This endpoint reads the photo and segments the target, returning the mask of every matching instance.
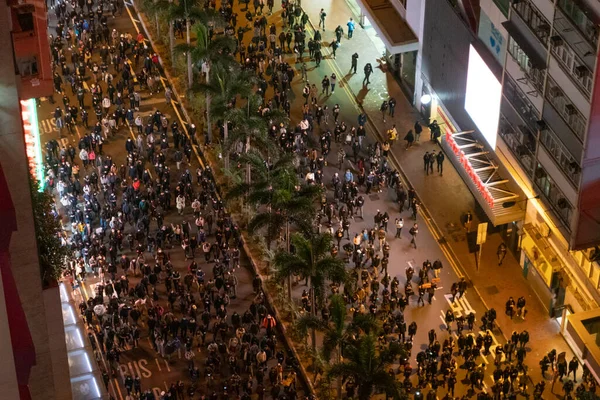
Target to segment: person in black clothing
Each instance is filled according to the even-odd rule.
[[[366,85],[370,84],[370,75],[372,74],[373,70],[372,65],[369,63],[367,63],[364,68],[365,77],[363,80],[363,87],[365,84],[366,81]]]
[[[357,65],[359,56],[358,53],[354,53],[352,56],[351,66],[350,71],[355,74],[356,74],[357,70]]]

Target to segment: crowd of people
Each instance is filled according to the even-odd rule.
[[[124,11],[122,0],[51,3],[57,22],[50,40],[55,92],[62,102],[52,114],[60,134],[72,134],[81,127],[82,136],[77,146],[61,147],[56,139],[46,142],[47,187],[57,196],[57,211],[66,223],[65,240],[76,251],[67,271],[74,288],[90,279],[98,280],[93,295],[80,305],[94,349],[105,358],[109,367],[103,373],[106,385],[117,373],[122,354],[140,346],[140,337],[147,337],[155,354],[168,360],[177,352],[183,353],[187,363],[185,373],[160,395],[161,400],[195,396],[212,400],[225,397],[291,399],[306,397],[297,376],[299,362],[280,344],[276,320],[270,313],[259,276],[253,277],[253,302],[237,313],[242,240],[240,229],[226,211],[217,192],[210,167],[194,169],[192,151],[196,134],[195,125],[181,126],[157,110],[145,116],[139,112],[142,96],[163,92],[168,104],[173,92],[161,84],[159,57],[152,53],[143,35],[111,29],[111,19]],[[219,6],[211,0],[204,6],[216,9],[227,23],[223,32],[237,39],[240,64],[259,77],[258,93],[263,96],[262,115],[279,108],[291,116],[293,105],[301,108],[300,119],[289,126],[272,125],[268,133],[284,152],[294,153],[303,182],[326,187],[315,229],[329,231],[335,243],[334,253],[347,260],[355,284],[331,288],[333,293],[341,290],[352,313],[371,313],[382,321],[381,347],[398,340],[416,354],[398,362],[398,368],[390,371],[415,396],[454,398],[456,385],[463,381],[481,399],[508,399],[532,390],[535,398],[543,397],[544,380],[532,389],[525,360],[528,332],[513,333],[508,343],[496,346],[492,334],[496,311],[490,309],[478,322],[473,314],[456,317],[451,309],[445,315],[446,333],[431,328],[425,350],[413,345],[418,323],[409,320],[407,307],[430,304],[439,285],[442,262],[425,260],[418,272],[408,266],[405,281],[388,273],[391,248],[407,240],[417,249],[419,205],[414,190],[405,186],[386,158],[398,136],[394,127],[385,143],[366,141],[366,115],[361,113],[350,127],[340,116],[340,104],[327,104],[328,94],[335,91],[336,74],[322,78],[321,95],[315,84],[309,83],[306,62],[314,61],[318,68],[325,55],[320,31],[307,35],[308,15],[292,2],[282,1],[282,27],[268,21],[274,3],[256,0],[252,12],[245,1],[247,25],[238,20],[233,1],[223,0]],[[540,363],[543,375],[551,369],[555,382],[573,373],[563,384],[564,393],[595,391],[595,382],[584,367],[582,382],[575,388],[577,365],[551,352]],[[392,192],[399,209],[377,213],[370,228],[357,229],[358,221],[364,222],[365,198],[373,192]],[[155,395],[138,376],[126,375],[121,383],[131,399],[154,399]],[[296,73],[304,83],[302,104],[294,104],[290,94]],[[434,161],[442,174],[443,152],[424,156],[426,173],[433,172]],[[451,286],[452,301],[465,295],[468,283],[463,279]],[[334,57],[345,32],[339,25],[329,46]],[[525,303],[510,301],[506,310],[525,318]],[[124,158],[106,153],[105,142],[117,147],[124,141]],[[382,104],[382,114],[393,117],[396,100],[392,98]],[[410,145],[423,131],[418,122],[405,138]],[[484,377],[492,374],[494,383],[486,394]],[[370,63],[365,64],[365,85],[374,71]],[[346,380],[347,397],[354,397],[354,383]],[[486,365],[481,356],[493,355],[493,366]],[[351,38],[355,25],[349,20],[346,35]],[[177,20],[176,31],[183,35],[184,21]],[[406,238],[402,236],[405,220],[411,218]],[[327,15],[324,10],[319,18],[323,32]],[[353,53],[352,64],[355,74],[359,55]],[[302,296],[302,305],[308,309],[309,295]],[[184,254],[177,257],[176,247],[181,246]],[[244,34],[253,31],[248,45]]]

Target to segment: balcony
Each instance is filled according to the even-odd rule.
[[[536,132],[538,128],[537,123],[540,119],[539,109],[538,111],[529,100],[527,94],[523,92],[514,80],[507,74],[504,74],[504,80],[503,93],[505,98],[526,125],[530,131]]]
[[[593,82],[593,66],[591,69],[557,31],[553,29],[553,35],[550,40],[551,42],[551,52],[558,63],[563,70],[589,101],[591,97]]]
[[[536,138],[534,134],[529,131],[526,126],[520,125],[516,130],[503,113],[500,114],[499,129],[499,134],[513,154],[515,158],[530,178],[533,174],[535,162]]]
[[[571,221],[573,214],[573,206],[568,201],[562,191],[558,187],[553,179],[548,174],[541,164],[538,161],[534,175],[534,183],[539,190],[543,197],[552,208],[557,217],[564,223],[564,226],[567,231],[571,232]]]
[[[521,1],[512,1],[513,9],[516,13],[527,26],[545,48],[548,48],[548,44],[550,36],[551,27],[550,23],[534,4],[529,0],[523,0]]]
[[[587,119],[569,98],[565,92],[558,85],[551,75],[548,75],[546,97],[547,101],[554,107],[557,112],[563,119],[567,125],[583,144],[587,126]]]
[[[595,14],[585,3],[580,0],[557,0],[558,11],[555,15],[554,24],[554,28],[573,46],[580,56],[585,58],[586,54],[590,53],[589,61],[592,69],[598,43],[600,19]]]
[[[579,163],[550,128],[545,129],[540,131],[540,142],[547,151],[555,163],[576,191],[579,187],[579,183],[581,174],[581,167]]]

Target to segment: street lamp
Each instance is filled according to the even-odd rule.
[[[421,97],[421,103],[424,105],[428,105],[432,100],[432,96],[429,94],[423,94]]]

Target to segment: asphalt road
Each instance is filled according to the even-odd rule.
[[[414,342],[412,362],[416,366],[414,358],[419,349],[427,343],[427,330],[434,328],[438,331],[438,339],[441,343],[448,333],[443,322],[443,316],[448,308],[452,308],[456,316],[474,311],[479,319],[485,310],[484,304],[472,291],[468,291],[465,297],[452,305],[448,293],[451,284],[459,279],[459,275],[446,256],[428,227],[428,222],[418,216],[417,221],[420,226],[417,249],[412,248],[407,230],[412,222],[409,211],[401,214],[405,221],[404,236],[400,239],[394,239],[392,222],[388,234],[388,239],[391,245],[391,260],[388,270],[391,276],[397,276],[403,286],[405,279],[405,267],[412,265],[418,270],[423,261],[440,259],[444,266],[441,275],[441,283],[431,305],[417,306],[415,296],[405,313],[408,321],[416,321],[419,328]],[[118,374],[114,378],[117,398],[124,398],[123,376],[130,372],[141,375],[143,389],[152,388],[156,394],[178,379],[188,380],[186,360],[176,355],[168,363],[151,349],[145,330],[143,329],[139,348],[126,351],[121,358]],[[373,217],[378,210],[389,212],[391,222],[399,215],[392,190],[385,190],[365,197],[364,220],[356,219],[350,229],[351,235],[373,225]],[[320,95],[319,104],[327,104],[330,109],[337,103],[341,109],[340,117],[349,127],[355,125],[358,112],[358,107],[342,82],[335,93],[328,96]],[[140,92],[143,96],[139,112],[144,116],[158,109],[172,121],[178,118],[178,113],[165,101],[163,92],[151,96],[146,92]],[[250,273],[245,267],[237,271],[240,291],[237,301],[229,309],[243,313],[253,299]],[[59,137],[51,116],[54,106],[47,101],[42,101],[39,110],[42,142]],[[117,136],[104,145],[105,153],[110,154],[118,165],[123,164],[126,154],[123,142],[129,136],[134,136],[129,128],[121,128]],[[319,83],[324,75],[335,73],[340,77],[344,76],[332,59],[325,59],[318,68],[309,67],[308,76],[311,82]],[[109,26],[121,32],[130,32],[135,35],[136,30],[141,28],[138,22],[134,23],[127,12],[117,18],[109,19]],[[296,122],[300,119],[302,100],[300,93],[303,85],[298,74],[294,80],[290,97],[293,101],[292,121]],[[325,182],[330,182],[332,174],[337,171],[336,162],[337,145],[335,143],[328,159],[329,165],[325,170]],[[74,135],[64,134],[60,141],[63,146],[70,142],[75,148],[84,131],[82,126],[78,126]],[[181,249],[172,249],[173,264],[181,271],[185,271],[185,263]],[[281,22],[277,12],[269,18],[269,23],[273,20],[280,30]],[[485,387],[491,385],[491,373],[493,369],[490,365],[486,374]],[[304,287],[300,284],[295,287],[294,292],[298,298]],[[494,338],[497,343],[503,343],[502,335],[495,331]],[[168,215],[167,222],[175,222],[181,219],[175,215]],[[480,361],[488,364],[494,361],[489,357],[482,357]],[[199,164],[195,158],[190,167],[195,169]],[[95,120],[92,110],[88,107],[91,122]],[[464,388],[457,390],[457,395],[466,392]],[[528,360],[535,367],[538,360]],[[464,372],[459,372],[459,380],[464,377]],[[85,102],[92,103],[88,94]],[[269,87],[267,98],[273,93]],[[207,269],[207,279],[212,272]],[[347,167],[353,168],[352,164],[348,162]],[[75,98],[71,95],[71,101],[75,102]],[[371,134],[369,141],[374,140]],[[56,101],[61,102],[57,95]]]

